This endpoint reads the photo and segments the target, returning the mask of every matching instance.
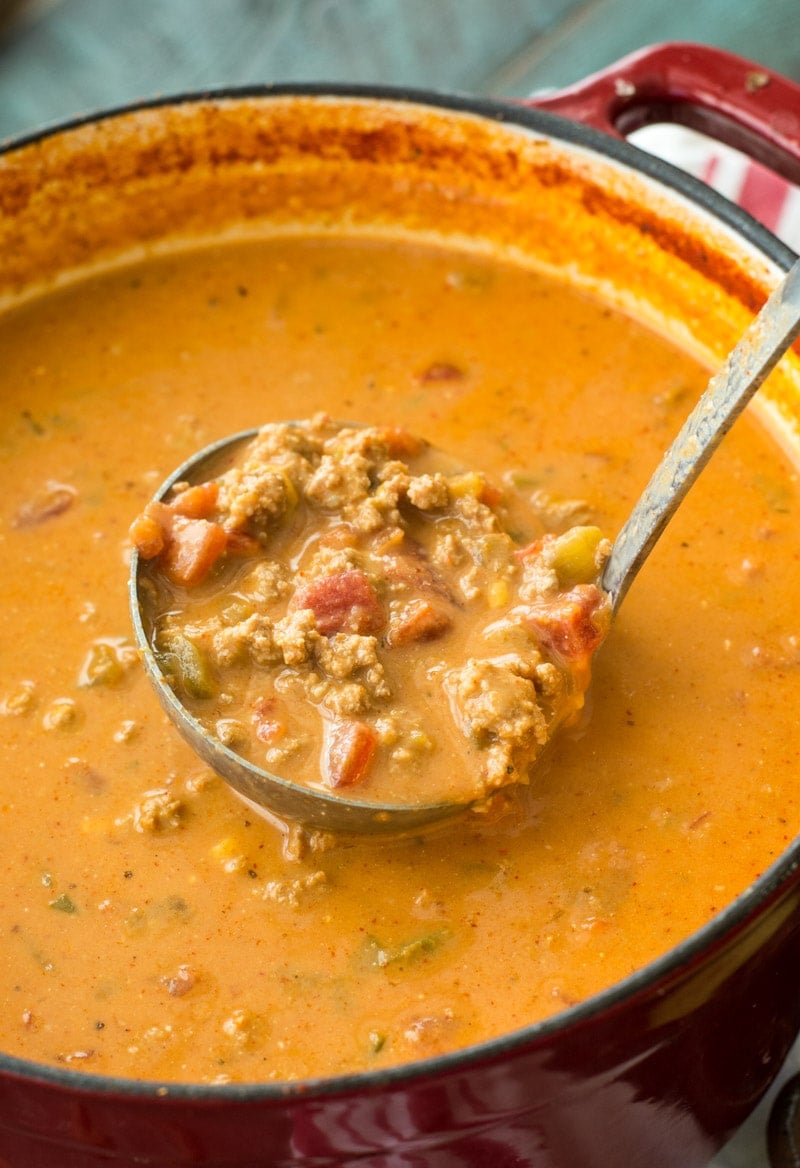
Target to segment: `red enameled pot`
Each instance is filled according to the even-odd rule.
[[[684,943],[623,982],[551,1019],[479,1046],[389,1071],[287,1085],[196,1086],[115,1080],[0,1056],[0,1168],[254,1168],[268,1165],[433,1168],[579,1168],[697,1166],[704,1164],[745,1119],[773,1080],[800,1027],[800,842],[796,842],[739,899]],[[662,210],[627,225],[652,241],[669,200],[707,219],[740,256],[709,258],[687,235],[669,246],[683,264],[714,267],[742,287],[738,298],[751,309],[758,299],[758,279],[742,272],[746,254],[762,274],[788,268],[794,255],[764,229],[706,187],[634,148],[621,136],[655,120],[682,122],[738,147],[791,180],[800,183],[800,88],[758,67],[714,50],[682,44],[645,50],[571,89],[528,104],[512,105],[414,92],[286,87],[236,94],[199,95],[122,111],[8,146],[0,158],[0,207],[6,220],[5,254],[11,286],[26,279],[26,248],[47,273],[49,231],[72,179],[90,205],[93,191],[111,180],[103,153],[108,134],[134,116],[144,117],[147,166],[172,167],[177,182],[189,183],[193,163],[173,137],[169,151],[158,137],[159,118],[176,123],[199,104],[207,124],[244,97],[257,109],[296,95],[328,106],[343,98],[395,108],[431,109],[439,123],[451,116],[527,143],[543,137],[601,166],[634,174],[656,191]],[[64,216],[61,242],[76,265],[84,252],[103,252],[107,200],[95,204],[91,226],[79,235]],[[358,163],[376,148],[374,135],[339,136],[337,147]],[[241,143],[211,157],[215,175],[244,150]],[[33,231],[25,208],[40,199],[38,230]],[[154,203],[147,231],[160,230]],[[263,136],[265,159],[279,148]],[[563,180],[552,170],[549,187]]]

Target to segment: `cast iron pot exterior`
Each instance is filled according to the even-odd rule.
[[[249,1168],[358,1165],[362,1168],[600,1168],[662,1168],[702,1166],[747,1116],[770,1085],[800,1026],[796,970],[800,965],[800,842],[795,841],[777,863],[706,927],[653,964],[607,991],[538,1025],[460,1052],[387,1071],[296,1084],[201,1086],[129,1081],[86,1075],[0,1055],[0,1168]],[[541,105],[600,126],[603,132],[540,110],[422,93],[286,87],[262,95],[336,93],[452,109],[527,128],[640,171],[704,208],[777,268],[788,268],[794,255],[765,230],[708,189],[610,135],[664,117],[714,129],[717,136],[747,147],[792,179],[800,178],[800,89],[771,76],[767,105],[753,112],[748,76],[769,76],[744,61],[690,46],[665,46],[644,52]],[[720,92],[698,91],[714,77]]]

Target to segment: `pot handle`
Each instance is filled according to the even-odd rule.
[[[551,94],[534,96],[524,104],[576,120],[621,138],[644,126],[656,123],[679,123],[701,132],[718,141],[737,148],[791,182],[800,184],[800,86],[776,73],[723,50],[689,43],[668,43],[647,47],[571,86]]]

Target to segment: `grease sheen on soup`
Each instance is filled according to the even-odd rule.
[[[308,238],[204,249],[98,275],[8,312],[0,321],[0,442],[3,457],[0,802],[2,821],[0,1046],[10,1053],[91,1072],[199,1081],[279,1080],[384,1066],[464,1046],[551,1015],[624,977],[706,922],[763,871],[798,831],[794,710],[800,700],[800,648],[792,580],[799,556],[796,471],[752,416],[737,424],[641,574],[597,660],[590,717],[559,742],[532,787],[491,810],[414,839],[374,842],[306,836],[258,818],[196,760],[166,721],[131,645],[126,598],[128,527],[170,469],[202,445],[240,428],[317,412],[409,428],[495,479],[511,475],[534,502],[615,532],[707,379],[699,364],[647,329],[546,276],[443,249]]]

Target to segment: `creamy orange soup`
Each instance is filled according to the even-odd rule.
[[[495,479],[509,475],[536,499],[581,504],[588,520],[613,534],[707,378],[698,364],[640,325],[541,275],[449,252],[401,246],[296,239],[197,251],[96,277],[11,311],[0,321],[0,442],[3,466],[0,799],[3,840],[0,889],[0,1046],[9,1053],[93,1072],[199,1081],[278,1080],[383,1066],[462,1046],[546,1017],[627,975],[707,921],[773,861],[800,827],[796,782],[800,657],[794,583],[800,552],[796,472],[754,418],[738,422],[635,584],[596,663],[591,710],[578,730],[561,739],[533,787],[491,815],[451,823],[425,838],[371,842],[307,837],[256,816],[190,753],[163,716],[131,643],[126,592],[129,525],[170,470],[201,445],[240,428],[316,413],[408,427]],[[459,377],[431,378],[435,366],[459,369]]]

